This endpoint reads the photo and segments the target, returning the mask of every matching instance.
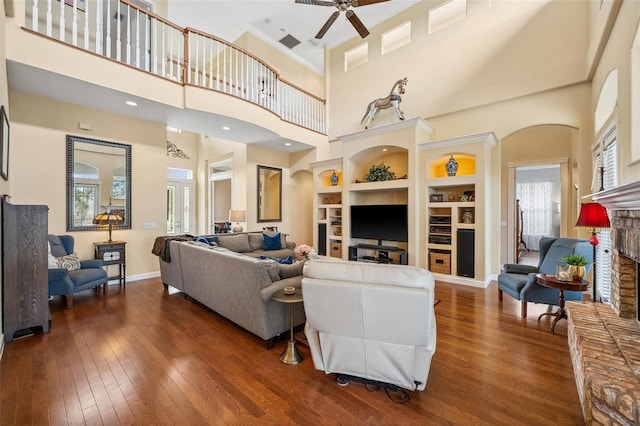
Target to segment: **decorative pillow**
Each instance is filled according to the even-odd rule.
[[[293,259],[292,256],[287,256],[289,257],[282,259],[283,258],[279,258],[261,255],[260,258],[261,259],[265,260],[266,259],[273,260],[278,263],[281,264],[291,264],[293,263]]]
[[[48,243],[48,267],[49,269],[53,269],[58,268],[58,262],[56,258],[51,254],[51,245],[49,241]]]
[[[78,256],[74,253],[65,256],[57,257],[57,268],[64,268],[70,271],[80,269],[81,265]]]
[[[291,264],[282,264],[278,265],[280,279],[284,279],[291,278],[297,276],[302,275],[305,261],[301,261]]]
[[[272,282],[279,281],[280,279],[278,266],[279,266],[277,262],[275,262],[271,259],[266,259],[259,262],[264,265]]]
[[[263,248],[265,251],[274,250],[278,250],[282,249],[281,233],[278,232],[272,235],[266,234],[268,233],[263,233]]]
[[[240,234],[236,235],[230,235],[218,238],[218,245],[228,249],[235,252],[242,253],[251,251],[247,235],[245,234]]]
[[[249,245],[251,249],[251,251],[254,251],[263,249],[263,237],[261,233],[249,233],[248,235]]]

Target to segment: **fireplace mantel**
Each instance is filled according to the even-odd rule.
[[[640,210],[640,180],[632,183],[618,186],[614,188],[591,194],[591,197],[594,201],[599,203],[609,210]]]

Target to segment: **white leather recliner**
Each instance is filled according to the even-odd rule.
[[[434,279],[429,271],[415,267],[344,261],[337,259],[319,258],[306,261],[302,283],[306,321],[305,330],[315,368],[328,374],[334,373],[381,383],[411,390],[425,390],[432,357],[436,348],[436,324],[434,310]]]

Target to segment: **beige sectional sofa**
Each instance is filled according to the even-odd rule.
[[[272,294],[287,286],[301,287],[302,264],[282,265],[273,260],[260,258],[259,249],[245,252],[236,252],[229,249],[234,248],[242,250],[246,248],[238,238],[216,247],[193,241],[169,241],[170,262],[159,259],[162,280],[165,286],[172,286],[254,334],[267,341],[280,334],[289,330],[289,306],[272,300]],[[305,319],[302,304],[295,304],[294,325],[302,324]],[[289,247],[278,253],[281,256],[292,255],[295,244],[289,243]],[[262,254],[274,257],[276,251],[269,250]]]

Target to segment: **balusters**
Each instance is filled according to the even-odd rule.
[[[176,27],[150,14],[145,10],[119,0],[27,0],[30,4],[25,8],[27,25],[31,25],[31,29],[52,37],[55,31],[59,40],[71,44],[174,81],[191,84],[229,94],[256,104],[275,113],[285,120],[319,132],[325,132],[325,106],[324,102],[283,81],[275,71],[254,56],[224,41],[199,33]],[[73,22],[70,28],[66,27],[66,18]]]

